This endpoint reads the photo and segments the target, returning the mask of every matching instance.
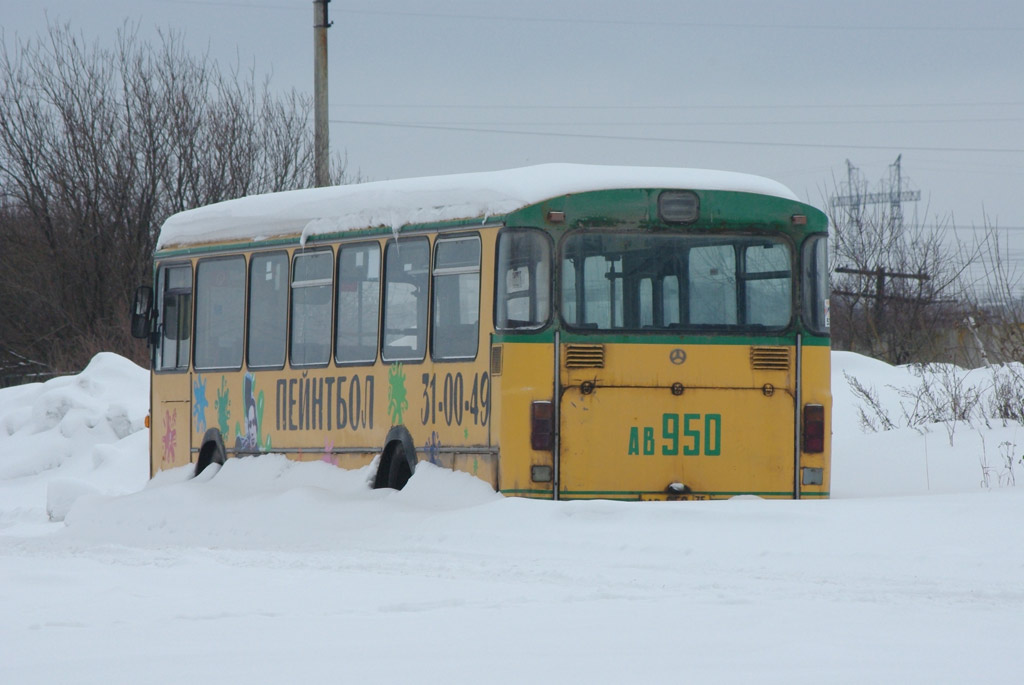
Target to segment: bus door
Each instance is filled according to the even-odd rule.
[[[192,375],[189,371],[190,362],[192,311],[192,265],[187,263],[160,266],[157,273],[156,305],[156,344],[153,355],[154,378],[151,384],[151,471],[184,465],[191,462]]]

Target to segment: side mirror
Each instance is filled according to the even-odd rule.
[[[136,290],[132,307],[131,318],[131,333],[134,338],[146,338],[149,336],[152,308],[152,287],[144,285],[140,287]]]

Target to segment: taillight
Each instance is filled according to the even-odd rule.
[[[531,446],[533,450],[546,451],[553,449],[554,423],[554,409],[552,401],[534,401],[531,405]]]
[[[808,404],[803,407],[803,451],[810,453],[820,453],[824,451],[825,433],[824,405],[816,404]]]

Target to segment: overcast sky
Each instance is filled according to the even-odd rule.
[[[372,180],[514,167],[550,161],[713,168],[761,174],[783,182],[808,201],[823,207],[851,160],[873,185],[889,175],[889,165],[901,154],[903,175],[923,196],[916,210],[928,222],[951,215],[961,228],[982,224],[983,215],[1024,237],[1024,3],[1019,0],[924,1],[722,0],[713,3],[676,0],[430,0],[335,0],[330,3],[329,67],[332,150],[347,152],[351,168]],[[39,35],[49,21],[68,22],[89,38],[109,43],[123,20],[138,21],[144,38],[167,26],[185,31],[189,44],[226,64],[237,61],[273,75],[272,85],[312,93],[312,2],[308,0],[121,0],[0,2],[0,18],[7,41]]]

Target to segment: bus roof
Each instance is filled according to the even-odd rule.
[[[300,234],[302,242],[313,235],[376,227],[399,228],[408,225],[500,216],[561,195],[612,189],[657,188],[734,191],[780,197],[792,200],[799,200],[786,186],[759,176],[729,172],[694,169],[581,165],[577,164],[547,164],[500,171],[459,174],[375,182],[254,195],[181,212],[168,218],[161,230],[156,249],[240,240],[255,241]]]

